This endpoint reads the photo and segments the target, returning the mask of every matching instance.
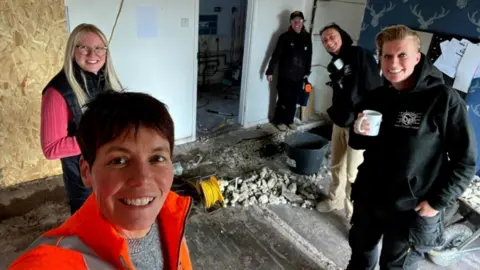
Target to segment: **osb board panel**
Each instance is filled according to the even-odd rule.
[[[47,82],[58,72],[62,65],[65,45],[68,37],[66,31],[66,22],[63,0],[0,0],[0,59],[1,66],[0,79],[0,169],[2,177],[0,179],[0,187],[6,187],[27,181],[61,173],[60,163],[56,161],[47,161],[41,152],[39,135],[40,126],[41,91]]]

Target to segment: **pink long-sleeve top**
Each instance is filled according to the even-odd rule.
[[[68,122],[73,119],[73,115],[62,95],[55,88],[49,87],[42,97],[41,114],[41,124],[40,131],[41,147],[44,154],[47,159],[51,160],[74,156],[81,153],[80,149],[75,137],[68,136]]]

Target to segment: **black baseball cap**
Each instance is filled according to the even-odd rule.
[[[290,18],[290,20],[292,20],[296,18],[296,17],[300,17],[303,21],[305,19],[303,13],[300,11],[293,11],[295,12],[291,13]]]

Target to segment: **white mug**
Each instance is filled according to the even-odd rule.
[[[370,123],[370,128],[369,132],[364,135],[369,136],[375,136],[379,135],[380,125],[382,121],[382,114],[379,112],[372,110],[365,110],[363,111],[364,117],[360,118],[357,125],[357,129],[362,133],[365,131],[361,128],[363,121],[368,120]]]

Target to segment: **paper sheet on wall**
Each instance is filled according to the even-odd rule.
[[[455,82],[454,80],[453,88],[457,89],[463,92],[468,93],[468,91],[477,69],[480,63],[480,58],[477,56],[480,55],[480,44],[469,44],[466,49],[464,54],[458,66],[456,73]]]
[[[454,38],[449,41],[443,41],[440,46],[442,53],[435,62],[434,66],[447,75],[452,78],[455,78],[458,66],[467,46],[471,42],[464,39],[460,41]]]
[[[158,37],[158,23],[157,8],[152,6],[136,6],[136,20],[137,36],[140,38],[154,38]]]

